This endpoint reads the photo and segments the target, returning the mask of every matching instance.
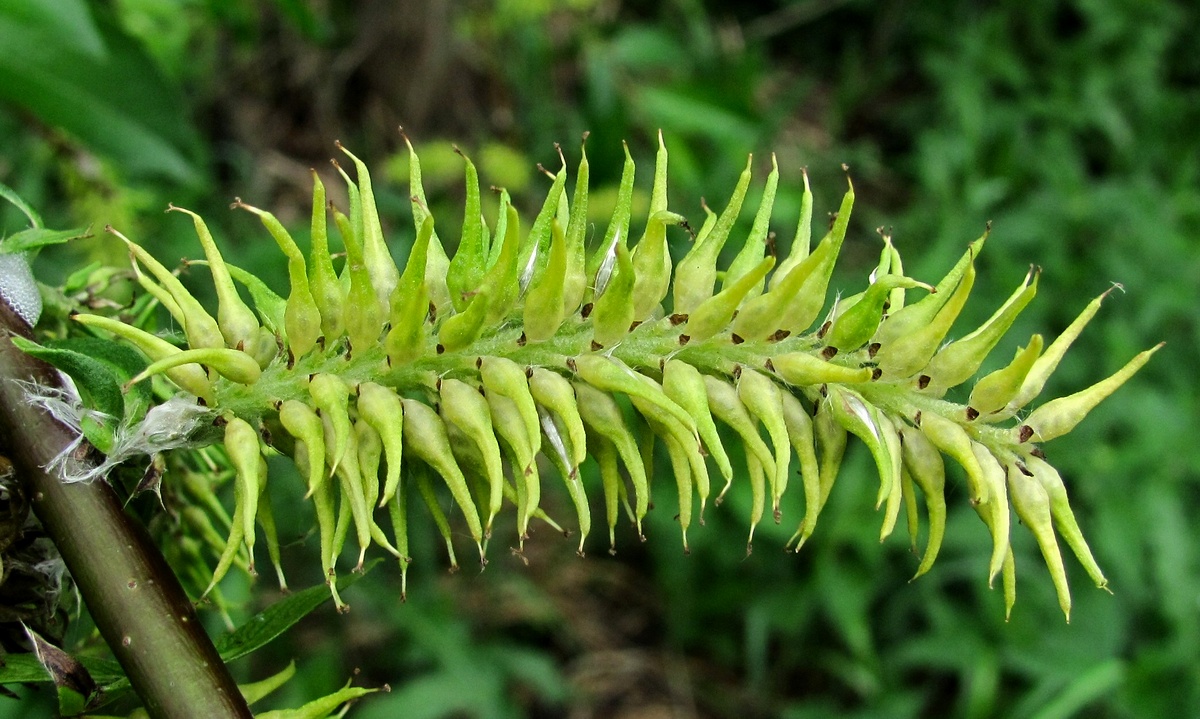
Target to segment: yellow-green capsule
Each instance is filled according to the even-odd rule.
[[[535,455],[540,449],[540,421],[534,399],[530,391],[525,369],[511,360],[502,357],[488,356],[480,359],[479,364],[480,377],[485,390],[489,394],[496,393],[509,398],[514,402],[525,426],[531,450]]]
[[[588,282],[586,267],[585,241],[589,224],[587,215],[588,206],[589,165],[587,160],[585,143],[587,134],[581,144],[581,158],[577,170],[573,196],[570,204],[568,224],[565,233],[567,255],[563,283],[563,316],[572,316],[580,306],[584,297]]]
[[[306,404],[298,400],[290,399],[282,402],[278,411],[280,422],[288,433],[298,442],[304,445],[307,465],[307,496],[311,496],[328,478],[325,469],[325,443],[323,426],[320,417]]]
[[[1026,466],[1046,492],[1049,499],[1051,512],[1056,530],[1072,550],[1096,586],[1103,589],[1107,589],[1107,580],[1095,560],[1087,543],[1082,534],[1070,505],[1062,478],[1055,468],[1033,454],[1023,458]]]
[[[967,403],[969,408],[977,412],[987,421],[988,416],[1006,407],[1020,389],[1025,378],[1040,354],[1043,342],[1041,335],[1034,334],[1027,346],[1018,350],[1009,365],[993,372],[980,379],[973,388]]]
[[[894,422],[888,415],[881,411],[877,411],[875,415],[881,429],[881,435],[889,456],[892,462],[892,480],[886,500],[884,521],[881,528],[880,537],[880,542],[884,541],[894,529],[903,500],[904,488],[901,440]]]
[[[967,480],[971,503],[976,505],[988,501],[990,496],[988,484],[973,450],[971,437],[961,425],[932,412],[923,412],[920,417],[919,426],[922,432],[938,450],[949,456],[961,465],[967,473]]]
[[[775,382],[757,371],[744,367],[737,381],[738,396],[741,402],[766,428],[774,449],[774,472],[769,476],[772,493],[772,508],[776,523],[780,521],[779,500],[787,485],[790,466],[791,446],[783,411],[780,387]]]
[[[380,315],[386,315],[391,295],[398,281],[399,271],[386,245],[375,201],[370,175],[366,165],[338,142],[337,147],[354,162],[357,175],[358,198],[362,225],[362,260],[370,279],[370,284],[374,290]]]
[[[484,536],[490,537],[494,518],[501,509],[504,477],[500,451],[487,402],[477,389],[459,380],[447,378],[441,381],[440,392],[440,407],[442,419],[448,424],[452,424],[464,433],[475,446],[481,455],[489,487],[489,504],[484,529]]]
[[[621,409],[611,395],[582,382],[574,382],[581,418],[598,435],[612,442],[628,472],[635,491],[635,514],[639,535],[641,534],[641,522],[648,509],[649,497],[649,487],[645,464],[640,453],[637,440],[627,425]]]
[[[988,487],[988,499],[975,507],[992,533],[993,549],[989,569],[989,587],[996,575],[1002,571],[1006,556],[1009,551],[1010,531],[1010,513],[1006,487],[1006,478],[1004,469],[988,448],[981,443],[972,441],[971,448],[981,472],[980,476]]]
[[[334,212],[335,222],[342,233],[346,252],[346,264],[342,274],[350,280],[344,307],[344,326],[352,347],[365,348],[372,347],[377,343],[388,307],[379,303],[378,296],[365,260],[361,234],[362,218],[352,215],[348,224],[335,208]],[[356,202],[353,183],[347,178],[348,187],[351,191],[352,202]]]
[[[190,346],[194,348],[221,348],[225,346],[225,341],[218,323],[188,291],[174,274],[168,270],[144,249],[111,227],[106,227],[107,231],[124,241],[137,263],[144,265],[167,292],[173,301],[176,311],[172,313],[182,324]]]
[[[658,149],[647,224],[643,235],[632,251],[632,260],[634,268],[634,287],[633,291],[634,319],[640,321],[648,320],[659,308],[670,288],[672,262],[666,238],[666,227],[684,222],[683,216],[667,211],[668,203],[666,190],[668,156],[661,130],[658,135]]]
[[[368,509],[374,508],[377,504],[380,494],[379,471],[382,464],[384,448],[380,435],[374,428],[371,423],[364,421],[361,417],[354,424],[354,430],[356,438],[358,465],[362,481],[363,491]]]
[[[289,590],[287,584],[281,561],[280,545],[278,538],[277,526],[275,521],[268,491],[264,489],[258,509],[257,520],[263,531],[266,542],[269,560],[275,570],[280,591],[286,594]],[[265,460],[262,460],[264,476],[266,472]]]
[[[219,348],[187,349],[178,353],[169,355],[153,362],[126,384],[127,387],[142,381],[153,375],[160,374],[172,369],[191,364],[202,364],[211,368],[226,379],[240,384],[251,385],[258,381],[261,371],[258,363],[251,356],[240,350]]]
[[[407,495],[407,483],[398,483],[394,494],[387,504],[390,518],[392,523],[396,549],[400,554],[399,562],[401,571],[401,590],[400,597],[402,602],[407,600],[407,570],[412,561],[409,553],[408,538]]]
[[[945,482],[945,470],[941,452],[921,431],[908,427],[901,427],[902,445],[902,456],[905,469],[924,496],[929,525],[929,532],[924,553],[913,579],[921,576],[931,568],[938,554],[944,537],[946,521]]]
[[[848,431],[837,421],[827,399],[818,404],[814,419],[814,432],[818,453],[821,507],[826,501],[838,474],[848,441]]]
[[[1119,370],[1105,379],[1079,392],[1052,400],[1034,410],[1021,425],[1012,430],[1014,438],[1020,442],[1028,441],[1039,442],[1048,441],[1068,433],[1097,405],[1132,377],[1165,342],[1138,354]]]
[[[540,443],[540,433],[532,439],[518,406],[512,399],[497,392],[489,392],[486,397],[494,429],[506,450],[518,489],[518,505],[520,512],[518,519],[518,537],[525,538],[529,521],[537,513],[541,494],[539,473],[532,442],[536,439]]]
[[[772,152],[771,159],[772,168],[768,176],[761,201],[750,231],[742,248],[730,264],[726,271],[722,286],[723,289],[742,284],[743,278],[758,271],[764,259],[763,254],[766,244],[771,213],[777,189],[779,175],[776,157]],[[764,285],[765,273],[750,283],[744,295],[746,299],[761,295]],[[771,267],[775,266],[773,255]]]
[[[327,343],[332,343],[344,333],[345,294],[333,266],[328,244],[327,208],[325,188],[315,170],[310,170],[313,180],[313,202],[311,222],[311,242],[308,266],[308,275],[312,294],[321,316],[321,329]]]
[[[660,387],[643,384],[639,374],[617,359],[593,354],[585,354],[574,358],[576,372],[580,379],[598,389],[608,392],[620,392],[633,396],[638,396],[654,404],[670,414],[692,434],[696,434],[695,424],[690,415],[664,394]]]
[[[335,716],[339,707],[347,705],[364,696],[380,690],[375,688],[347,686],[333,693],[307,703],[297,709],[285,709],[268,711],[258,714],[259,719],[323,719],[330,716]]]
[[[702,374],[692,366],[678,359],[669,359],[664,363],[662,388],[667,397],[675,402],[692,416],[699,434],[708,453],[713,459],[725,480],[727,489],[733,475],[731,464],[717,430],[709,407],[708,394]]]
[[[489,325],[495,324],[505,319],[516,303],[520,293],[518,257],[520,245],[520,220],[516,208],[509,204],[506,210],[506,224],[501,247],[497,260],[484,277],[480,285],[480,293],[489,297],[486,320]]]
[[[751,506],[749,518],[749,528],[746,549],[747,556],[751,553],[754,533],[762,517],[765,507],[765,484],[766,472],[756,456],[752,453],[746,453],[747,473],[751,490]]]
[[[894,274],[885,274],[876,278],[858,300],[839,313],[832,323],[825,337],[826,344],[842,352],[854,351],[868,342],[881,324],[885,304],[889,299],[892,292],[897,289],[920,287],[932,290],[930,286],[907,277]]]
[[[391,389],[372,382],[365,382],[358,385],[356,407],[360,421],[364,421],[371,425],[380,436],[387,461],[387,473],[378,506],[382,507],[393,499],[400,481],[403,452],[402,430],[403,426],[402,404],[398,395]]]
[[[455,314],[442,321],[438,331],[438,342],[446,352],[456,352],[466,348],[479,337],[485,325],[490,309],[491,297],[487,290],[481,290],[476,294],[463,312]]]
[[[330,476],[334,474],[347,453],[352,429],[349,413],[349,401],[350,387],[338,376],[325,373],[317,373],[310,378],[308,391],[316,407],[321,413],[323,421],[327,423],[332,432],[332,437],[327,433],[326,442],[329,449],[326,457]]]
[[[336,554],[340,552],[352,523],[360,550],[356,569],[361,569],[366,551],[370,546],[375,527],[371,514],[372,507],[368,504],[358,449],[358,437],[352,424],[349,428],[344,453],[336,468],[341,500],[334,541]],[[336,455],[336,433],[329,413],[323,412],[322,417],[327,459]],[[387,546],[385,537],[380,546]]]
[[[426,505],[442,539],[447,549],[451,572],[457,571],[458,564],[452,540],[451,530],[448,519],[441,507],[427,472],[424,468],[414,469],[413,478],[419,493]]]
[[[878,409],[856,392],[835,384],[828,386],[828,405],[837,421],[847,430],[858,437],[867,445],[876,464],[880,480],[880,485],[876,501],[877,508],[889,497],[894,487],[899,481],[899,456],[893,456],[892,446],[886,434],[895,430]]]
[[[443,478],[464,515],[471,535],[479,547],[482,559],[483,530],[478,510],[471,496],[466,480],[458,466],[450,446],[445,427],[440,417],[429,407],[415,400],[402,399],[404,414],[403,434],[407,450],[434,468]]]
[[[1061,608],[1069,623],[1071,604],[1070,592],[1062,557],[1054,532],[1049,496],[1040,483],[1013,463],[1007,466],[1007,481],[1013,508],[1021,521],[1035,537],[1053,581]]]
[[[754,290],[760,289],[764,279],[775,263],[775,257],[768,256],[764,258],[754,267],[744,273],[734,282],[726,282],[722,291],[702,302],[689,316],[685,332],[694,340],[705,340],[727,328],[737,309]]]
[[[454,256],[450,261],[446,277],[446,282],[454,309],[459,312],[463,311],[470,299],[471,293],[478,288],[486,270],[488,249],[485,245],[478,173],[474,164],[465,154],[455,149],[465,162],[466,195],[462,234]]]
[[[537,403],[552,411],[565,428],[570,447],[570,454],[571,465],[578,466],[586,460],[586,435],[573,387],[566,378],[550,370],[539,367],[532,370],[528,383],[531,394]]]
[[[389,319],[391,327],[384,341],[385,351],[391,366],[401,366],[417,358],[424,352],[427,334],[426,319],[428,315],[430,299],[425,275],[428,250],[434,231],[433,220],[428,216],[421,225],[404,270],[392,295]]]
[[[558,173],[554,175],[553,183],[543,203],[519,249],[517,265],[519,272],[519,293],[524,294],[534,280],[541,277],[545,272],[552,235],[552,225],[557,222],[560,214],[560,205],[566,202],[565,189],[566,169],[565,160]]]
[[[885,377],[894,378],[910,377],[925,368],[938,351],[970,295],[976,276],[973,262],[969,261],[958,283],[947,290],[948,298],[943,298],[940,286],[937,295],[931,295],[888,318],[881,326],[875,337],[880,346],[875,355],[876,364]],[[937,307],[930,320],[925,320],[926,314],[918,308]],[[925,305],[936,298],[939,305]]]
[[[1010,297],[986,322],[973,332],[941,348],[926,367],[925,372],[931,379],[928,390],[934,394],[963,383],[974,375],[987,356],[1007,331],[1020,313],[1036,294],[1040,270],[1034,269],[1027,274],[1022,284]]]
[[[702,375],[711,414],[731,428],[739,435],[749,452],[755,456],[762,467],[771,477],[776,475],[775,457],[761,437],[755,422],[739,397],[737,389],[729,383],[710,375]]]
[[[619,343],[628,333],[634,318],[634,304],[632,295],[634,286],[634,271],[629,252],[622,243],[615,245],[616,264],[603,289],[594,302],[594,308],[590,317],[593,324],[593,335],[595,342],[606,347]]]
[[[685,531],[690,520],[691,498],[691,487],[693,480],[700,500],[700,515],[701,522],[710,489],[709,475],[694,424],[690,427],[683,424],[672,413],[665,411],[660,405],[637,394],[630,394],[630,399],[635,408],[645,418],[656,435],[662,437],[671,455],[676,479],[680,494],[681,526]],[[641,382],[652,391],[661,391],[661,387],[652,379],[642,376]],[[684,521],[685,509],[689,519]],[[684,496],[686,487],[686,503]],[[684,538],[686,547],[686,533]]]
[[[246,421],[234,416],[228,418],[225,428],[224,444],[231,463],[236,471],[237,486],[241,495],[242,511],[241,515],[243,540],[250,555],[249,571],[254,574],[254,564],[255,522],[258,512],[259,498],[264,490],[266,481],[265,466],[261,455],[258,432]]]
[[[872,377],[872,370],[868,367],[850,367],[834,363],[802,351],[798,351],[770,357],[770,369],[788,384],[799,387],[816,386],[828,383],[852,384],[870,381]]]
[[[548,413],[542,413],[542,428],[546,430],[547,440],[542,446],[549,446],[552,451],[544,451],[543,454],[558,471],[570,498],[579,523],[580,537],[577,549],[578,556],[584,556],[584,545],[591,528],[591,514],[588,500],[578,475],[578,467],[572,466],[567,455],[556,426]]]
[[[822,506],[820,484],[820,473],[816,450],[815,438],[812,419],[798,398],[789,392],[780,392],[781,402],[787,433],[798,459],[805,498],[805,514],[793,536],[788,543],[796,542],[796,552],[802,547],[814,530]]]
[[[567,244],[561,225],[555,218],[551,223],[551,239],[543,272],[533,283],[526,294],[523,312],[523,325],[527,340],[531,342],[540,342],[549,339],[555,335],[562,323],[565,316],[563,299],[565,275],[567,264]]]
[[[1098,311],[1103,300],[1115,289],[1121,288],[1121,285],[1114,285],[1090,302],[1076,318],[1045,350],[1036,360],[1024,380],[1018,393],[1008,404],[1004,411],[1005,418],[1014,414],[1039,395],[1048,379],[1054,371],[1070,346]]]
[[[702,302],[712,296],[717,274],[717,260],[739,214],[751,179],[752,155],[740,176],[729,203],[709,232],[701,231],[690,250],[677,266],[674,287],[673,306],[676,313],[689,314],[698,308]]]
[[[321,334],[321,315],[310,288],[304,255],[286,229],[273,214],[243,203],[238,198],[232,206],[246,210],[258,216],[287,258],[290,290],[284,313],[284,328],[290,350],[296,358],[302,356],[314,347]]]
[[[224,261],[203,219],[197,213],[170,204],[169,211],[183,212],[191,217],[211,270],[218,301],[217,323],[228,347],[242,349],[252,356],[258,355],[259,324],[253,312],[242,300],[225,266]]]
[[[618,506],[621,488],[624,481],[619,472],[616,449],[612,443],[602,437],[594,437],[591,445],[592,452],[598,462],[605,502],[605,515],[610,544],[609,554],[615,554],[615,529],[618,513]]]
[[[807,168],[802,168],[803,190],[801,200],[801,210],[795,235],[786,258],[780,262],[775,273],[768,284],[772,291],[792,270],[809,256],[811,241],[811,225],[813,198],[807,173]]]
[[[110,332],[134,345],[152,362],[158,361],[183,352],[179,348],[156,336],[115,319],[101,316],[81,313],[73,315],[72,319],[85,325],[99,328]],[[164,371],[167,376],[182,389],[204,399],[210,406],[213,400],[211,384],[205,371],[199,364],[191,363],[177,366]]]
[[[591,279],[591,288],[597,297],[604,293],[617,259],[618,247],[628,250],[628,238],[635,169],[627,144],[623,143],[625,159],[619,184],[616,205],[603,239],[588,259],[586,267],[587,277]]]
[[[425,274],[431,301],[439,311],[448,311],[451,305],[450,293],[445,280],[447,276],[450,261],[435,231],[430,240],[427,256]],[[422,181],[421,167],[419,159],[408,136],[402,132],[409,154],[409,166],[410,196],[414,198],[413,205],[414,229],[419,232],[421,226],[430,215]]]

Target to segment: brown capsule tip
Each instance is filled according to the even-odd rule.
[[[288,349],[287,354],[286,368],[290,370],[294,368],[295,364],[295,356],[291,349]]]
[[[671,326],[676,326],[685,322],[688,320],[688,315],[684,313],[675,313],[670,316],[669,319]]]
[[[568,368],[573,372],[577,372],[577,366],[574,358],[568,357],[565,361]]]
[[[197,404],[200,406],[207,406],[207,403],[203,397],[197,397]]]
[[[1019,442],[1022,443],[1026,442],[1033,436],[1034,432],[1033,428],[1028,425],[1021,425],[1018,431]]]
[[[881,346],[881,343],[875,342],[868,345],[868,357],[874,358]]]
[[[1030,453],[1031,455],[1040,459],[1045,460],[1046,456],[1043,449],[1035,446],[1030,449]]]
[[[278,399],[273,402],[273,406],[277,411],[281,409],[283,402],[283,401]]]
[[[825,321],[818,330],[816,334],[818,339],[823,338],[828,331],[831,325],[831,321]]]
[[[445,347],[440,342],[438,345],[437,343],[435,350],[436,350],[436,354],[440,355],[444,353],[445,351]]]
[[[769,371],[773,372],[775,371],[775,367],[771,359],[767,358],[763,366]]]
[[[665,371],[665,358],[659,360],[659,372],[661,373]]]
[[[632,322],[629,328],[629,332],[632,332],[638,328],[642,324],[642,320],[637,320]]]
[[[826,360],[830,360],[838,354],[838,348],[831,346],[827,346],[821,350],[821,354],[822,358]]]
[[[735,380],[740,379],[743,369],[742,365],[736,363],[732,371],[732,375]]]
[[[965,411],[966,417],[968,421],[973,421],[978,418],[980,413],[975,408],[968,406]]]
[[[1026,476],[1030,477],[1034,476],[1032,472],[1026,467],[1024,463],[1018,461],[1014,464],[1020,472]]]
[[[482,357],[477,357],[475,364],[476,369],[481,369],[482,365],[483,359]]]
[[[430,302],[428,312],[428,321],[431,323],[435,322],[437,317],[437,310],[436,305],[432,302]]]
[[[918,389],[922,390],[926,388],[931,382],[931,378],[927,375],[922,375],[918,378],[917,385]]]
[[[883,373],[880,368],[877,367],[873,369],[871,377],[872,381],[876,381],[879,380]]]
[[[594,304],[589,302],[585,304],[581,307],[580,314],[582,319],[587,319],[590,315],[592,311]]]
[[[581,142],[586,142],[586,141],[590,135],[590,131],[584,131],[582,134],[581,138]]]
[[[603,349],[603,345],[595,340],[593,339],[590,344],[590,349],[594,352]]]
[[[517,345],[521,347],[525,346],[527,343],[527,338],[526,334],[523,330],[516,342]]]
[[[525,368],[525,372],[527,379],[531,379],[534,373],[534,366],[528,366]]]
[[[771,336],[771,340],[776,342],[781,341],[787,338],[791,334],[789,330],[783,329],[777,329],[773,335]]]
[[[390,354],[389,356],[385,356],[385,361],[386,367],[390,369],[392,365],[392,360]]]
[[[735,333],[731,333],[731,339],[732,343],[736,345],[744,343],[745,340],[739,335]]]
[[[679,342],[680,346],[688,344],[691,338],[688,334],[679,334]]]
[[[914,425],[919,428],[921,426],[922,416],[922,411],[918,410],[913,418]]]

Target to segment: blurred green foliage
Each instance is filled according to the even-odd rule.
[[[652,512],[645,546],[627,531],[617,557],[577,557],[545,530],[522,560],[497,556],[483,575],[444,577],[431,526],[416,543],[409,603],[398,604],[398,579],[382,568],[349,592],[350,616],[324,610],[236,668],[243,679],[262,678],[298,657],[300,674],[278,700],[289,707],[337,687],[357,667],[361,683],[393,686],[353,710],[362,717],[656,716],[911,717],[1131,717],[1200,715],[1200,570],[1195,526],[1200,503],[1196,357],[1200,262],[1200,10],[1193,3],[1108,0],[976,3],[803,0],[624,2],[613,0],[371,3],[203,0],[8,0],[0,14],[0,179],[42,210],[51,226],[117,225],[163,257],[196,255],[189,227],[157,213],[169,200],[202,211],[237,248],[230,258],[283,285],[283,267],[249,220],[220,210],[236,194],[303,229],[309,166],[322,170],[337,137],[403,187],[407,158],[395,127],[402,123],[422,154],[432,201],[458,205],[456,142],[479,162],[484,182],[519,191],[544,180],[534,165],[556,169],[555,141],[572,154],[582,132],[590,131],[593,186],[616,187],[622,138],[649,169],[655,129],[663,128],[670,149],[674,208],[698,219],[703,193],[725,194],[753,150],[757,169],[776,151],[781,168],[779,243],[787,245],[803,166],[810,170],[820,212],[834,209],[847,162],[860,198],[839,286],[857,292],[878,249],[873,227],[890,225],[915,277],[938,277],[989,219],[996,224],[976,295],[1003,298],[1032,262],[1044,267],[1043,294],[1022,316],[1015,334],[1061,330],[1089,299],[1118,281],[1129,291],[1107,301],[1048,389],[1056,395],[1085,387],[1159,339],[1169,343],[1141,375],[1070,436],[1047,447],[1064,476],[1113,596],[1077,584],[1071,625],[1063,625],[1047,575],[1024,571],[1020,599],[1010,623],[984,580],[987,537],[959,492],[940,561],[928,576],[908,585],[916,563],[902,539],[876,544],[868,483],[832,497],[823,527],[798,557],[781,555],[789,530],[763,525],[749,558],[742,548],[747,498],[735,492],[692,537],[692,556],[681,556],[668,506]],[[296,587],[315,583],[310,519],[295,501],[279,518]],[[42,253],[40,272],[51,281],[87,256],[120,263],[122,250],[99,242]],[[402,258],[408,202],[401,188],[380,193]],[[264,583],[255,589],[226,583],[240,618],[271,600]],[[1014,531],[1018,564],[1040,566],[1032,539]],[[22,715],[32,705],[0,700],[0,714]],[[870,478],[869,458],[859,447],[848,460]],[[964,327],[994,309],[975,303]],[[13,231],[19,219],[0,214],[0,228]]]

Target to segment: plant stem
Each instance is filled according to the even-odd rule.
[[[44,467],[75,439],[72,431],[27,402],[16,379],[55,386],[61,382],[51,367],[19,351],[9,339],[15,335],[28,336],[28,326],[0,299],[0,449],[14,464],[47,535],[54,541],[97,627],[153,717],[248,717],[252,716],[234,681],[206,633],[180,583],[142,525],[128,517],[107,482],[65,484]]]

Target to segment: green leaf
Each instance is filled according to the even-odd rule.
[[[327,586],[318,585],[290,595],[268,607],[232,632],[222,636],[215,643],[222,658],[228,662],[247,655],[267,644],[332,597]],[[370,571],[382,559],[376,559],[366,564],[362,572],[343,577],[337,581],[338,590],[343,590]]]
[[[40,217],[17,193],[7,186],[0,182],[0,197],[6,200],[19,209],[27,217],[34,228],[42,228],[42,221]]]
[[[131,174],[167,177],[180,182],[195,182],[199,177],[197,159],[198,137],[187,114],[188,103],[178,88],[167,81],[139,44],[118,29],[107,7],[92,7],[80,0],[5,0],[0,7],[0,98],[24,108],[48,125],[61,128],[100,154],[106,155]]]
[[[89,229],[49,230],[39,227],[35,227],[14,234],[0,241],[0,251],[7,253],[24,252],[39,249],[45,246],[64,243],[74,239],[84,238],[92,236]]]
[[[7,654],[4,658],[4,664],[0,668],[0,685],[31,683],[46,682],[52,681],[52,678],[33,653],[24,653],[20,654]]]

